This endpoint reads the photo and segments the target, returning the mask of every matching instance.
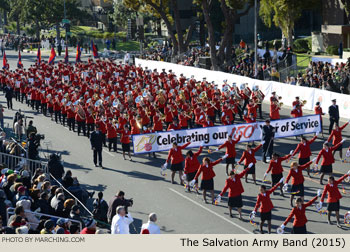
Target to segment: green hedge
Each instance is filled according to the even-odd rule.
[[[328,46],[326,50],[327,54],[332,55],[337,55],[339,54],[338,50],[338,46],[334,46],[330,45],[331,46]]]
[[[311,37],[310,38],[296,39],[293,44],[293,51],[297,53],[306,53],[311,51],[312,50],[312,46]]]

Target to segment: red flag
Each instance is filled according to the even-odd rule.
[[[81,62],[81,58],[80,60],[81,55],[81,51],[79,43],[78,42],[76,53],[76,63]]]
[[[56,55],[54,48],[52,48],[51,51],[49,59],[49,63],[48,61],[49,64],[54,64],[54,62]]]
[[[4,50],[3,59],[3,69],[9,69],[9,66],[7,62],[6,52]]]
[[[68,64],[69,62],[68,48],[68,46],[66,46],[65,52],[65,56],[64,60],[65,58],[65,63]]]
[[[93,53],[93,57],[96,58],[100,57],[98,55],[98,51],[96,47],[93,42],[92,40],[91,42],[91,49]]]
[[[21,53],[19,49],[18,54],[18,58],[17,67],[19,68],[23,68],[23,65],[21,61]]]
[[[40,45],[39,45],[37,53],[37,62],[40,66],[41,62],[41,52]]]

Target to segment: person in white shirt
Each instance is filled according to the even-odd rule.
[[[130,234],[129,230],[129,226],[133,221],[133,219],[130,213],[129,212],[127,216],[126,214],[125,207],[123,206],[118,206],[116,210],[117,214],[113,217],[111,227],[111,234]]]
[[[160,234],[160,229],[155,223],[157,220],[157,215],[155,213],[151,213],[149,216],[148,221],[147,223],[143,224],[141,228],[141,232],[146,229],[149,231],[149,234]]]

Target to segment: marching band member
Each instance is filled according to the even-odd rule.
[[[316,195],[313,199],[306,203],[303,203],[303,200],[300,198],[296,199],[296,206],[294,207],[289,215],[285,221],[281,226],[282,231],[283,230],[290,220],[294,217],[293,228],[292,233],[295,234],[307,234],[306,224],[308,220],[307,219],[305,214],[306,210],[306,208],[312,205],[317,199],[320,195]]]
[[[261,185],[260,188],[260,192],[257,197],[257,201],[255,205],[253,212],[252,210],[252,215],[255,216],[257,210],[259,209],[261,221],[260,222],[260,233],[263,234],[263,226],[266,220],[268,223],[268,233],[271,234],[271,221],[272,217],[271,214],[272,210],[274,207],[271,200],[270,195],[283,183],[284,179],[283,176],[278,183],[274,185],[271,189],[267,190],[265,185]]]
[[[298,115],[303,116],[302,109],[303,104],[301,103],[299,97],[297,97],[299,96],[295,97],[295,101],[293,101],[292,105],[293,109],[297,109],[301,111],[298,111]],[[299,117],[300,116],[295,116],[295,117]]]
[[[329,147],[329,143],[327,142],[323,144],[323,149],[319,152],[316,160],[315,167],[317,168],[320,158],[323,157],[320,170],[321,174],[320,179],[320,184],[323,185],[323,178],[325,174],[332,174],[333,171],[332,164],[335,162],[333,153],[332,152],[337,149],[338,149],[338,147],[342,145],[342,144],[346,139],[344,138],[337,144],[332,147]]]
[[[94,118],[93,111],[91,107],[92,106],[88,106],[86,110],[86,119],[85,123],[86,123],[87,136],[89,139],[90,135],[90,131],[91,133],[94,129]]]
[[[266,157],[269,156],[270,158],[271,159],[273,151],[274,139],[275,132],[275,128],[274,127],[270,125],[270,120],[266,119],[265,124],[262,129],[262,133],[263,151],[263,155],[262,159],[264,163],[268,163],[266,161]]]
[[[124,160],[126,160],[125,156],[126,152],[127,154],[128,152],[129,160],[132,161],[130,150],[130,141],[131,133],[127,124],[125,124],[123,128],[123,129],[118,130],[118,133],[121,134],[121,141],[120,139],[122,146],[123,156]]]
[[[302,116],[302,112],[301,107],[299,104],[296,104],[291,112],[291,115],[295,118],[300,117]]]
[[[181,128],[179,124],[178,125],[178,120],[176,119],[174,119],[172,123],[170,123],[167,129],[167,131],[176,130],[180,130]]]
[[[67,123],[70,131],[76,132],[75,131],[75,113],[73,107],[73,106],[71,103],[68,107],[68,105],[66,106],[67,116]]]
[[[291,156],[291,154],[285,155],[287,156],[282,157],[277,153],[273,153],[272,158],[270,161],[269,166],[267,170],[264,175],[264,179],[263,180],[265,181],[267,174],[271,171],[272,186],[273,186],[278,183],[283,176],[283,172],[282,163],[283,161],[289,159]],[[282,184],[280,187],[282,197],[283,196],[284,196],[282,188]]]
[[[246,123],[252,123],[256,122],[256,118],[255,118],[253,113],[251,113],[250,112],[249,117],[245,115],[244,114],[244,119]]]
[[[111,118],[109,118],[107,123],[106,124],[107,133],[108,145],[109,153],[111,150],[113,145],[113,151],[116,152],[117,152],[117,131],[116,127],[113,123],[113,119]]]
[[[325,115],[325,113],[323,113],[322,108],[320,105],[320,102],[316,102],[316,105],[314,111],[315,109],[315,114],[321,115],[320,116],[321,124],[321,128],[322,138],[323,136],[323,122],[322,115]]]
[[[186,179],[189,184],[194,178],[200,166],[200,161],[199,163],[198,158],[201,153],[203,149],[203,146],[201,146],[197,152],[193,153],[192,150],[189,150],[186,154],[185,164],[184,173],[186,175]],[[190,186],[187,187],[189,193],[191,190]],[[196,183],[198,183],[198,179],[197,178]]]
[[[61,110],[60,103],[57,97],[55,97],[53,103],[53,110],[55,117],[55,122],[58,123],[58,119],[61,124]]]
[[[81,130],[83,131],[83,135],[86,136],[86,135],[85,118],[86,120],[85,112],[82,106],[85,104],[81,101],[82,102],[79,102],[76,109],[75,120],[77,123],[78,126],[77,133],[79,137]]]
[[[218,197],[220,199],[226,192],[229,188],[229,193],[228,206],[231,219],[232,217],[233,219],[232,209],[233,207],[237,208],[237,210],[239,214],[239,219],[242,220],[242,209],[243,205],[242,198],[242,194],[244,191],[244,189],[241,182],[241,178],[243,178],[243,177],[253,165],[252,163],[247,166],[248,167],[238,174],[236,174],[234,170],[230,170],[229,178],[226,179],[224,188],[221,192]]]
[[[304,199],[304,177],[302,171],[308,167],[314,162],[310,161],[303,165],[300,165],[299,166],[297,162],[292,162],[291,164],[291,168],[286,178],[285,185],[286,186],[287,186],[290,178],[292,177],[292,182],[291,194],[290,203],[292,208],[293,206],[293,202],[294,196],[299,196],[303,201]]]
[[[226,149],[226,154],[228,155],[226,159],[226,174],[229,175],[228,169],[229,167],[230,164],[233,170],[234,169],[236,153],[235,145],[239,142],[242,136],[242,132],[240,132],[240,135],[239,135],[237,140],[233,140],[232,137],[236,129],[235,127],[234,127],[231,132],[232,133],[228,136],[228,140],[223,144],[219,146],[216,150],[217,151],[225,147]]]
[[[328,208],[327,206],[328,216],[328,224],[332,224],[330,218],[333,210],[334,211],[335,211],[337,222],[337,226],[341,228],[339,215],[340,205],[340,200],[342,197],[341,193],[339,191],[338,186],[346,177],[350,176],[350,171],[337,180],[332,176],[331,175],[328,179],[328,184],[324,186],[324,190],[321,197],[320,204],[321,209],[322,205],[327,194],[327,200]]]
[[[245,182],[248,183],[248,182],[247,178],[248,174],[252,174],[253,179],[255,186],[256,184],[256,176],[255,165],[256,163],[255,154],[262,146],[262,144],[261,144],[254,148],[252,148],[252,145],[248,144],[247,145],[246,149],[243,153],[239,161],[238,160],[238,164],[241,164],[241,162],[245,161],[244,166],[244,168],[247,168],[249,164],[253,163],[253,165],[245,175]]]
[[[183,163],[184,159],[181,151],[191,144],[191,142],[189,142],[181,146],[178,146],[176,142],[173,142],[173,148],[170,149],[168,155],[168,157],[165,164],[164,164],[166,167],[171,160],[171,166],[170,170],[172,171],[171,178],[171,183],[174,184],[175,184],[174,178],[177,171],[179,172],[180,182],[181,185],[183,185],[182,177],[183,169]]]
[[[214,181],[213,179],[216,175],[214,171],[213,172],[213,167],[218,164],[228,156],[226,153],[223,157],[213,162],[207,157],[203,158],[202,164],[200,166],[192,182],[198,181],[198,177],[202,174],[201,179],[201,184],[200,189],[203,190],[203,198],[205,202],[206,203],[207,203],[206,196],[207,191],[211,191],[211,195],[212,203],[214,203]]]
[[[337,144],[342,141],[342,130],[350,123],[348,122],[343,125],[344,126],[338,127],[340,126],[336,124],[336,125],[335,129],[332,130],[330,135],[327,140],[327,142],[330,142],[332,139],[333,137],[333,143],[332,141],[333,146]],[[334,156],[336,151],[340,151],[339,152],[340,159],[342,159],[342,146],[341,144],[338,148],[333,151],[333,156]]]
[[[301,141],[297,146],[297,147],[292,154],[292,157],[296,155],[299,151],[298,159],[299,157],[299,162],[298,160],[299,165],[303,165],[310,161],[311,153],[310,145],[316,140],[318,133],[316,133],[316,134],[310,141],[305,138],[306,137],[301,137]],[[307,172],[309,176],[310,177],[311,177],[310,173],[310,169],[311,168],[307,167]]]

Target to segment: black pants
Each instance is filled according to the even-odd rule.
[[[103,144],[106,148],[106,134],[104,133],[102,133],[103,139]]]
[[[336,125],[339,125],[339,118],[337,119],[330,118],[329,133],[330,135],[333,128],[335,122]]]
[[[69,118],[67,119],[67,123],[70,131],[71,129],[74,133],[75,129],[75,122],[74,118]]]
[[[85,121],[81,121],[79,122],[79,121],[77,122],[78,126],[78,135],[80,134],[81,130],[83,131],[83,135],[86,136],[86,132]]]
[[[262,104],[258,104],[258,110],[260,118],[261,119],[263,119],[262,112]]]
[[[110,152],[112,148],[113,145],[113,149],[116,153],[117,151],[117,137],[113,138],[108,138],[108,148]]]
[[[7,108],[9,109],[13,109],[13,107],[12,98],[7,98]]]
[[[95,165],[97,165],[97,157],[98,159],[98,163],[101,167],[102,165],[102,149],[98,149],[100,150],[93,150],[93,160]]]
[[[90,132],[94,131],[94,124],[93,123],[91,124],[86,124],[87,133],[87,137],[90,137]]]
[[[22,104],[24,100],[24,99],[26,96],[26,94],[25,93],[21,93],[21,99],[20,100]]]
[[[18,101],[20,100],[20,92],[18,91],[16,91],[14,92],[15,96],[15,100]]]
[[[41,100],[36,100],[35,103],[35,108],[38,112],[39,111],[41,102],[39,101]]]
[[[46,103],[42,103],[41,108],[41,112],[45,117],[47,113],[47,104]]]
[[[55,121],[57,124],[59,120],[61,123],[61,112],[59,111],[54,111],[55,117]]]
[[[67,114],[62,114],[62,121],[61,121],[63,126],[65,126]]]
[[[244,112],[245,109],[249,102],[249,99],[245,99],[243,104],[242,111]]]
[[[263,145],[262,148],[263,146],[262,156],[263,154],[263,161],[266,162],[266,158],[267,156],[271,158],[270,159],[272,158],[273,147],[274,141],[269,139],[267,139]]]

